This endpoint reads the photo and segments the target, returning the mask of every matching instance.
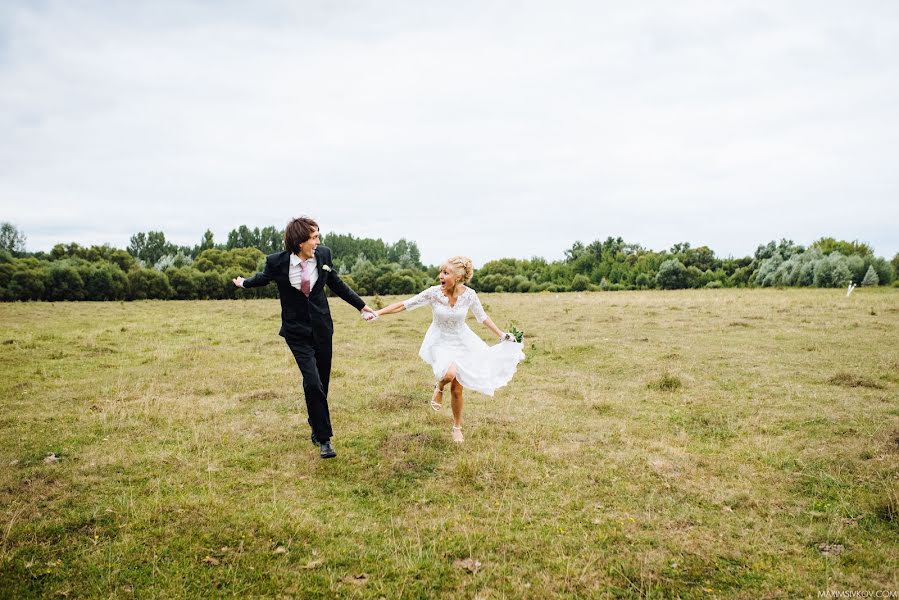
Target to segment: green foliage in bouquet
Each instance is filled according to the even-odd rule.
[[[516,342],[521,343],[523,339],[524,333],[517,328],[515,324],[511,324],[509,329],[509,333],[515,338]]]

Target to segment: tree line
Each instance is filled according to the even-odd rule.
[[[679,243],[664,251],[654,251],[618,238],[610,237],[587,244],[576,242],[564,252],[564,259],[550,262],[542,258],[493,260],[476,270],[470,286],[480,292],[549,292],[738,287],[845,286],[851,281],[859,285],[898,285],[899,253],[890,261],[876,256],[868,244],[821,237],[807,248],[786,239],[759,245],[753,256],[720,258],[708,247]],[[243,225],[229,232],[226,242],[218,245],[209,229],[195,246],[178,246],[168,241],[160,230],[134,233],[126,250],[105,245],[85,247],[74,243],[58,244],[49,252],[26,252],[25,235],[10,223],[1,223],[0,228],[0,301],[20,301],[273,298],[278,294],[274,285],[248,290],[236,288],[230,280],[239,275],[247,276],[262,269],[266,255],[283,249],[283,231],[275,227],[251,228]],[[334,251],[334,266],[347,283],[363,295],[413,294],[436,282],[439,267],[422,265],[417,244],[404,238],[392,243],[330,232],[321,241]]]

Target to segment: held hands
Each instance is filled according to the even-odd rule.
[[[366,304],[360,312],[361,317],[366,321],[372,321],[378,318],[378,314]]]

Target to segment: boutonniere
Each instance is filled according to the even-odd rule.
[[[331,271],[331,267],[326,264],[325,263],[322,267],[323,270],[329,272]]]

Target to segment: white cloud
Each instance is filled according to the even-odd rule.
[[[418,242],[425,260],[433,263],[450,254],[469,253],[477,264],[503,256],[559,258],[575,239],[587,241],[612,235],[658,249],[679,241],[709,245],[720,254],[746,255],[771,238],[790,237],[806,244],[822,234],[869,241],[884,256],[899,251],[896,196],[899,179],[893,157],[899,134],[899,13],[890,2],[691,3],[611,3],[402,3],[390,4],[270,3],[257,7],[164,3],[115,12],[106,4],[50,3],[37,10],[24,3],[0,15],[0,203],[4,217],[26,231],[32,250],[71,240],[124,246],[133,232],[158,228],[179,243],[196,243],[207,226],[220,238],[237,225],[280,225],[301,212],[315,215],[326,230]]]

